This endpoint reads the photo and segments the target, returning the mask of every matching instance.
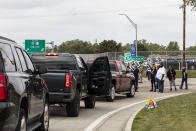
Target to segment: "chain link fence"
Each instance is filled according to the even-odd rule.
[[[182,64],[183,52],[181,51],[170,52],[166,51],[139,51],[138,54],[138,56],[142,56],[145,58],[145,62],[148,62],[152,64],[160,63],[160,59],[164,64],[167,69],[171,64],[176,70],[180,70],[182,68]],[[124,61],[124,53],[122,52],[105,52],[107,53],[91,54],[79,54],[85,61],[89,60],[93,60],[97,58],[97,57],[106,56],[111,60],[115,60]],[[196,70],[196,51],[194,52],[186,52],[186,66],[188,70]]]

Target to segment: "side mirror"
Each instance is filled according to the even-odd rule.
[[[47,68],[46,67],[42,65],[43,66],[39,66],[38,69],[38,74],[44,74],[48,72]]]

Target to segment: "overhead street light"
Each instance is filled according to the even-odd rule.
[[[136,43],[135,41],[136,47],[136,58],[138,56],[138,52],[137,43],[138,43],[137,38],[137,24],[136,24],[130,19],[128,15],[124,14],[118,14],[124,16],[129,20],[129,21],[135,29],[136,31]]]

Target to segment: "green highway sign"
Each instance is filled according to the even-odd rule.
[[[45,52],[45,40],[25,40],[25,49],[28,53],[30,55],[34,52]]]
[[[125,53],[124,58],[126,62],[135,61],[144,61],[144,57],[133,57],[132,58],[131,53]]]

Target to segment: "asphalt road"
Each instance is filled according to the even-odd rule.
[[[137,92],[135,97],[131,98],[128,98],[124,95],[117,95],[117,96],[114,102],[106,102],[103,97],[98,97],[97,100],[95,109],[86,109],[84,108],[84,104],[81,100],[81,108],[79,117],[67,117],[65,107],[51,107],[50,110],[51,117],[50,118],[50,131],[84,131],[82,130],[88,131],[94,129],[92,130],[101,131],[120,131],[124,130],[125,127],[130,117],[131,116],[140,109],[145,106],[145,102],[144,101],[149,98],[155,98],[169,96],[177,94],[185,93],[194,92],[196,91],[196,79],[189,79],[189,90],[180,90],[179,91],[180,79],[176,81],[178,89],[177,91],[174,91],[170,92],[169,89],[168,81],[165,82],[165,92],[163,93],[153,92],[149,92],[150,88],[150,83],[149,81],[145,79],[144,82],[139,84],[139,92]],[[116,111],[120,108],[125,108],[123,109],[118,112]],[[92,128],[89,127],[94,127]]]

